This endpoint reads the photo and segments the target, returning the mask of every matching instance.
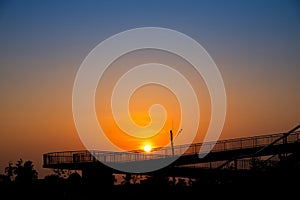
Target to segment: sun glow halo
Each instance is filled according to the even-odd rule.
[[[150,152],[152,149],[151,145],[147,144],[149,145],[145,145],[144,148],[145,153],[146,152]]]

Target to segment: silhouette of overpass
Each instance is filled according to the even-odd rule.
[[[194,175],[206,169],[213,169],[218,170],[230,167],[237,169],[248,169],[252,158],[257,157],[266,157],[265,161],[271,161],[276,156],[285,156],[300,152],[300,131],[296,131],[300,128],[300,124],[286,133],[280,133],[267,135],[221,140],[216,142],[196,143],[189,145],[183,145],[173,146],[174,154],[177,158],[171,165],[161,170],[173,175],[186,174],[192,173]],[[112,173],[123,173],[113,169],[102,163],[112,163],[122,165],[134,166],[138,164],[146,164],[155,161],[159,162],[172,157],[172,147],[155,148],[149,153],[140,150],[128,152],[114,152],[90,150],[55,152],[45,153],[43,156],[43,168],[82,170],[84,174],[92,175],[91,171],[101,173],[107,172]],[[199,158],[199,152],[200,148],[205,146],[213,149],[203,158]],[[197,172],[192,172],[197,170]]]
[[[112,168],[108,164],[126,165],[128,167],[142,166],[150,163],[163,161],[167,159],[173,158],[173,151],[176,159],[172,164],[160,170],[143,174],[148,174],[163,173],[172,176],[190,177],[207,176],[207,171],[218,174],[221,171],[227,171],[219,169],[228,169],[243,170],[251,168],[251,159],[264,157],[266,162],[270,162],[277,156],[285,156],[297,154],[298,157],[300,153],[300,131],[296,131],[300,128],[300,124],[286,133],[281,133],[240,138],[221,140],[216,142],[196,143],[189,145],[180,145],[172,147],[157,148],[149,153],[139,150],[128,152],[115,152],[90,150],[53,152],[43,154],[43,167],[57,169],[81,170],[83,177],[90,179],[99,177],[108,179],[114,173],[125,173]],[[203,158],[199,158],[199,151],[201,147],[207,147],[212,150]]]

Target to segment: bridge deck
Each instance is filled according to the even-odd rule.
[[[295,149],[299,149],[300,139],[300,132],[290,132],[287,137],[282,138],[286,133],[256,136],[251,137],[222,140],[215,142],[201,143],[197,143],[189,145],[182,145],[174,146],[174,155],[179,157],[174,164],[177,165],[182,165],[198,163],[205,163],[217,161],[222,161],[230,159],[235,156],[248,157],[263,148],[273,143],[272,147],[267,149],[257,156],[266,155],[272,155],[282,153],[287,153],[295,151]],[[116,163],[123,164],[152,161],[154,160],[167,159],[172,157],[172,151],[171,147],[164,147],[155,149],[149,153],[141,151],[123,152],[112,152],[91,150],[56,152],[47,153],[43,155],[43,168],[50,168],[80,169],[84,166],[93,163],[99,166],[101,162],[106,163]],[[212,149],[208,155],[201,159],[200,159],[198,155],[201,147],[209,147],[206,149]]]

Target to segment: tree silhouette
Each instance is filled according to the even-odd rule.
[[[23,160],[20,158],[14,166],[12,162],[9,162],[9,163],[8,167],[5,168],[5,172],[10,179],[12,181],[25,182],[29,182],[38,178],[38,173],[34,168],[33,162],[29,160],[24,163],[23,164]]]
[[[140,179],[141,179],[141,175],[132,175],[132,182],[133,184],[137,184]]]
[[[58,168],[59,169],[53,169],[54,174],[61,178],[66,179],[69,177],[72,172],[71,171],[66,169],[62,169]]]
[[[0,183],[3,182],[5,182],[6,183],[11,181],[8,176],[4,174],[0,174]]]
[[[55,183],[60,182],[64,179],[55,174],[49,174],[51,175],[46,175],[44,178],[45,181],[51,183]]]
[[[70,174],[67,179],[69,182],[78,184],[79,183],[81,182],[82,178],[77,172],[74,172]]]
[[[176,185],[178,187],[187,187],[187,183],[185,179],[181,178],[178,178]]]
[[[163,174],[159,173],[155,174],[151,176],[148,176],[143,182],[143,184],[146,184],[152,187],[156,187],[161,189],[167,187],[171,186],[173,182],[171,181],[174,181],[169,179],[171,178]]]
[[[126,172],[125,176],[122,176],[123,180],[121,183],[121,185],[130,185],[131,184],[132,176],[131,174],[127,173]]]
[[[5,173],[8,177],[10,181],[14,181],[15,175],[14,170],[15,172],[16,167],[12,165],[14,164],[10,161],[8,164],[8,167],[5,168]]]

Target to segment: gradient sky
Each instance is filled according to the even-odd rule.
[[[48,171],[42,168],[42,154],[47,152],[84,149],[75,128],[72,116],[72,92],[74,79],[83,59],[98,43],[115,34],[133,28],[150,26],[170,28],[184,33],[199,42],[207,51],[216,63],[223,77],[227,96],[227,116],[221,138],[225,139],[237,137],[284,132],[300,123],[300,78],[300,5],[298,1],[261,0],[243,1],[189,0],[141,1],[137,0],[119,1],[114,0],[106,1],[54,1],[0,1],[0,173],[4,173],[4,169],[10,161],[16,162],[19,158],[33,161],[41,179]],[[147,115],[140,117],[140,123],[147,122]],[[141,98],[137,93],[135,98]]]

